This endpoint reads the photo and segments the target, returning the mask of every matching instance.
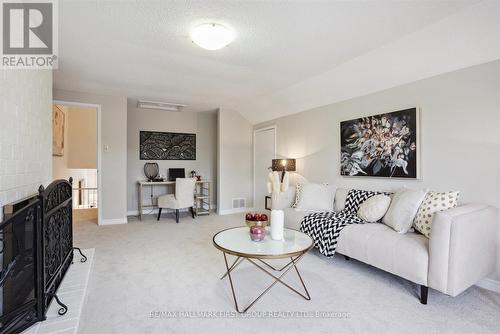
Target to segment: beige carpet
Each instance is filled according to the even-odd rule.
[[[234,307],[228,282],[219,280],[224,271],[223,256],[212,245],[212,234],[224,228],[241,225],[241,215],[200,217],[194,220],[184,214],[179,225],[166,216],[159,223],[151,216],[140,222],[132,218],[127,225],[98,226],[91,222],[77,222],[75,229],[75,245],[84,248],[95,248],[94,263],[78,333],[92,334],[102,333],[337,333],[497,333],[500,326],[500,295],[474,287],[454,299],[432,290],[429,294],[429,304],[425,306],[419,303],[417,286],[409,282],[354,260],[346,261],[340,256],[332,260],[321,256],[316,252],[310,252],[299,265],[312,297],[312,301],[306,301],[282,286],[277,285],[254,306],[253,311],[243,318],[234,317]],[[272,280],[246,262],[235,271],[234,278],[241,305],[247,303]],[[315,317],[316,312],[330,312],[331,316],[347,314],[344,318]],[[298,281],[292,272],[286,280],[299,288]]]

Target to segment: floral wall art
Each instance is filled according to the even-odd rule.
[[[417,108],[403,110],[345,121],[340,123],[341,145],[341,176],[358,176],[417,179],[419,177],[418,134],[419,117]]]

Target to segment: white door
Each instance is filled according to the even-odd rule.
[[[275,139],[276,129],[273,127],[254,131],[254,207],[259,210],[263,210],[265,207],[265,196],[268,195],[267,190],[267,178],[271,165],[276,153],[275,151],[276,147]]]

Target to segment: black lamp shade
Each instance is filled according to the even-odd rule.
[[[275,171],[286,171],[295,172],[296,170],[296,160],[294,159],[272,159],[272,170]]]
[[[149,181],[156,179],[159,173],[159,165],[156,163],[145,163],[144,168],[144,173],[146,177],[147,177]]]

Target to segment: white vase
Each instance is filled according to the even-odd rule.
[[[272,240],[283,240],[284,238],[284,212],[281,210],[272,210],[271,213],[271,236]]]

